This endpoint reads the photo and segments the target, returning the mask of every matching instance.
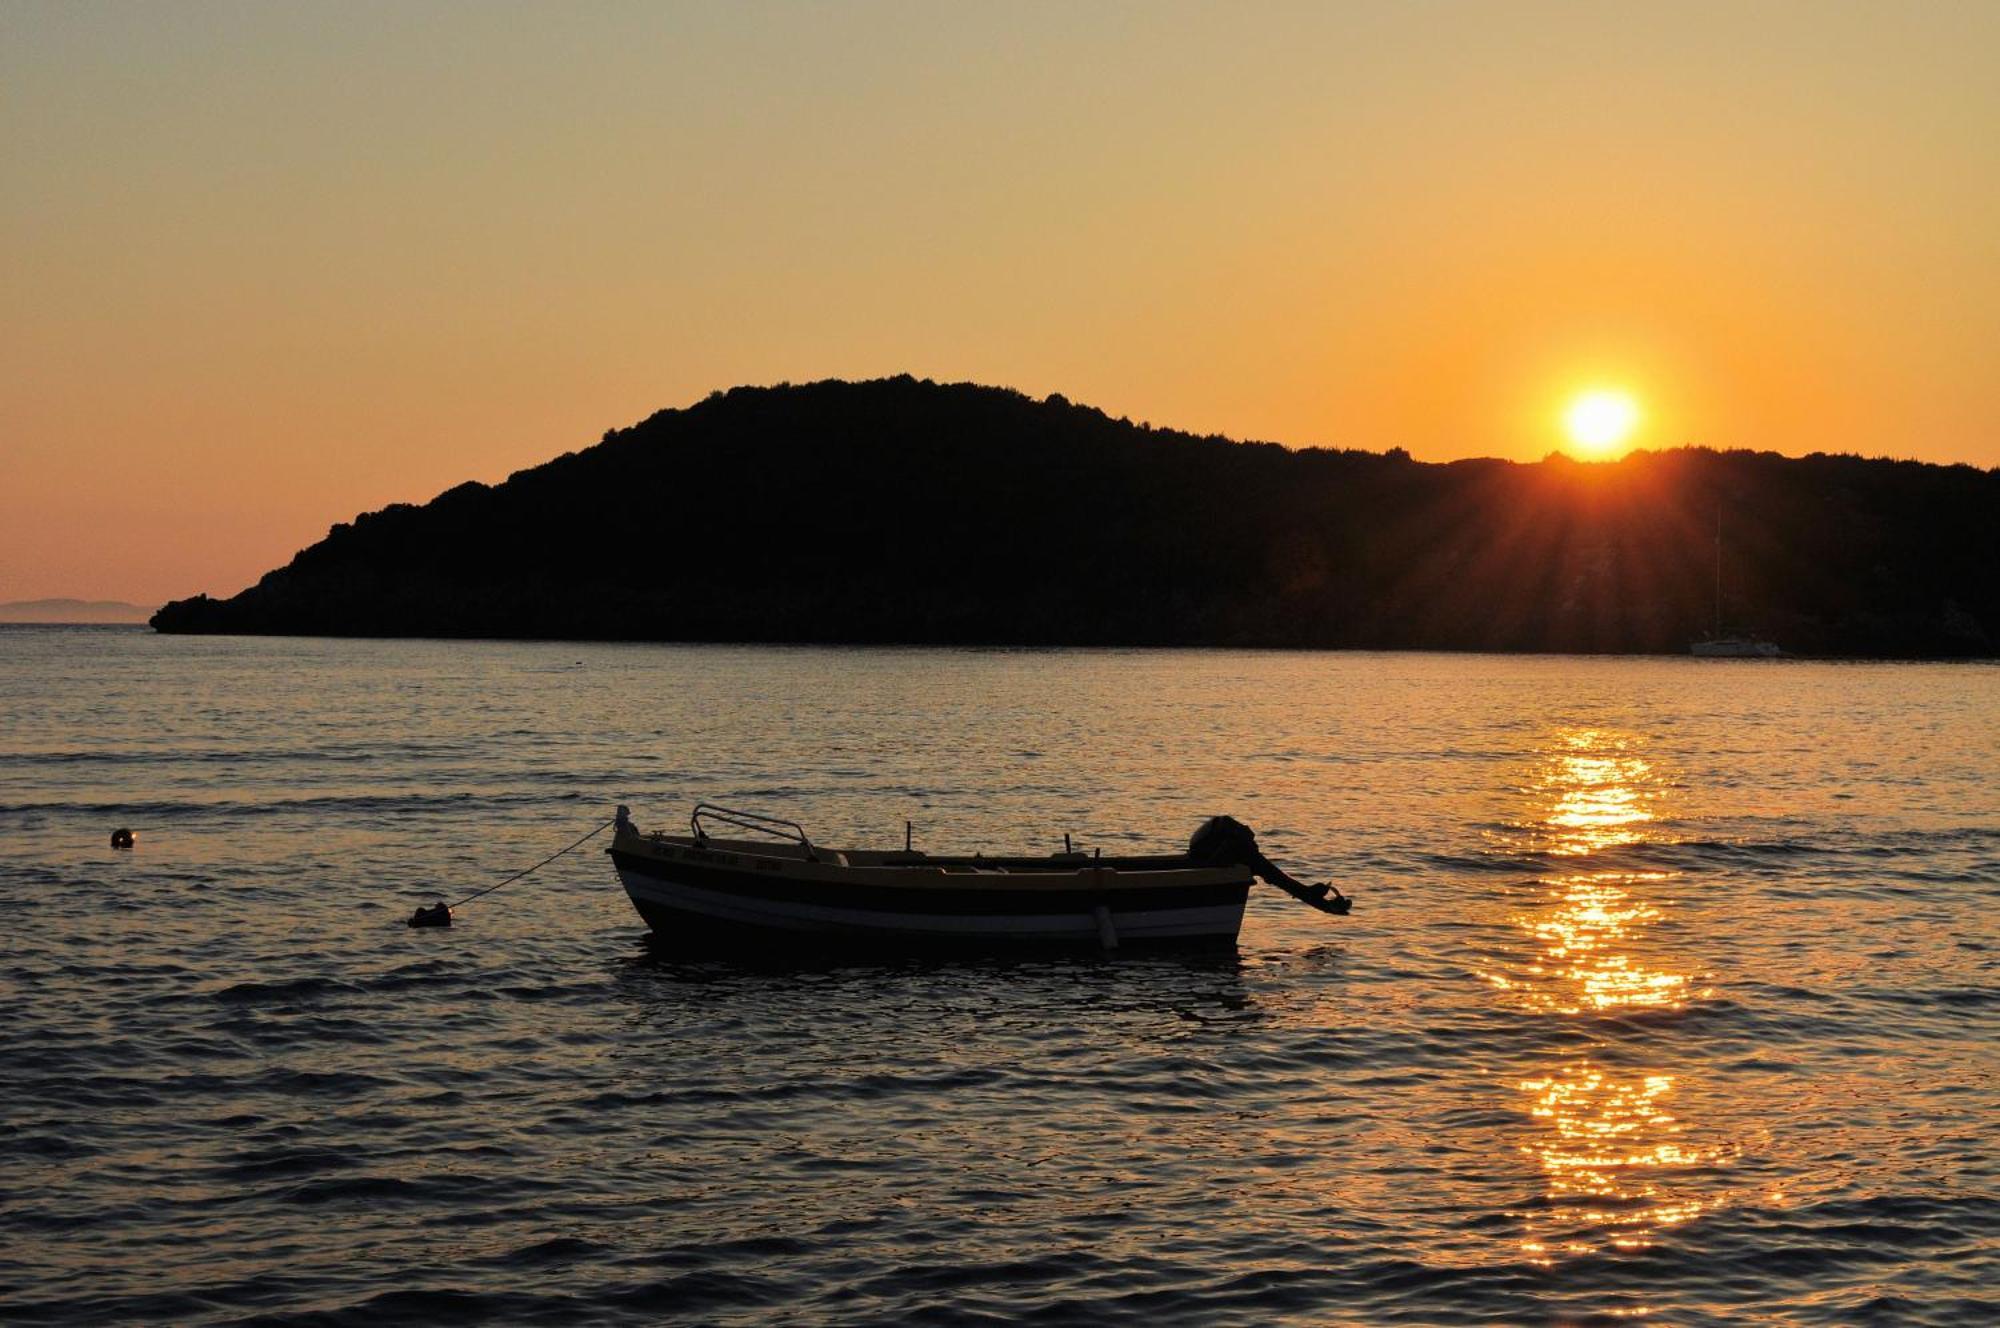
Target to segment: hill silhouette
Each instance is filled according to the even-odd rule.
[[[88,601],[72,598],[49,598],[0,603],[0,623],[19,624],[136,624],[147,622],[154,609],[122,601]]]
[[[654,417],[493,485],[463,483],[421,507],[399,503],[344,524],[236,597],[175,600],[151,619],[164,632],[827,642],[1260,646],[1679,653],[1713,624],[1717,517],[1724,532],[1724,627],[1759,632],[1800,653],[1899,656],[1991,655],[2000,632],[2000,471],[1837,456],[1684,450],[1634,454],[1617,463],[1414,462],[1403,454],[1284,448],[1153,428],[1066,401],[977,386],[903,378],[735,389]]]

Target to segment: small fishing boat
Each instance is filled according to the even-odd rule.
[[[910,847],[908,828],[902,850],[830,849],[814,844],[799,824],[783,818],[703,804],[694,809],[686,835],[642,831],[620,805],[608,854],[634,906],[656,936],[666,941],[720,933],[745,938],[898,946],[933,944],[1086,944],[1109,949],[1132,943],[1235,943],[1252,879],[1263,878],[1324,913],[1345,914],[1351,902],[1331,885],[1300,885],[1262,856],[1249,829],[1226,817],[1214,818],[1197,831],[1186,854],[1110,857],[1071,851],[1043,856],[935,856]],[[722,838],[710,832],[725,827],[751,837]]]

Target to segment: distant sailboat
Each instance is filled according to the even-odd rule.
[[[1722,629],[1722,531],[1721,514],[1718,508],[1715,542],[1715,570],[1714,623],[1710,635],[1691,644],[1691,653],[1697,657],[1716,658],[1775,658],[1783,653],[1777,644],[1748,635],[1724,635]]]
[[[1747,636],[1713,636],[1694,642],[1691,646],[1692,655],[1703,657],[1772,658],[1781,656],[1783,652],[1775,643]]]

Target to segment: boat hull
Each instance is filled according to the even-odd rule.
[[[870,946],[960,946],[1188,944],[1233,944],[1239,933],[1250,881],[1232,870],[1188,868],[1137,872],[1085,867],[1044,870],[962,868],[858,869],[741,852],[705,852],[694,846],[639,843],[609,849],[621,882],[639,915],[663,942],[710,934]]]

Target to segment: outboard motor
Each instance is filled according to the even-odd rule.
[[[1249,827],[1229,816],[1216,816],[1203,823],[1194,833],[1189,842],[1188,853],[1190,860],[1201,866],[1253,865],[1260,856],[1254,833]]]
[[[1296,881],[1265,857],[1258,848],[1254,832],[1246,825],[1229,816],[1216,816],[1201,825],[1190,839],[1187,857],[1197,865],[1206,866],[1240,865],[1251,869],[1260,879],[1277,886],[1301,901],[1330,914],[1345,915],[1351,910],[1352,901],[1327,882],[1308,886]]]

